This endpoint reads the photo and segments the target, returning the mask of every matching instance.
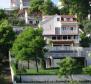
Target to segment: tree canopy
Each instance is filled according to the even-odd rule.
[[[84,29],[85,33],[90,34],[91,34],[91,21],[87,21],[84,25]]]
[[[59,12],[58,8],[55,6],[51,0],[45,0],[47,1],[43,0],[31,0],[30,3],[30,11],[34,13],[37,13],[37,15],[39,14],[48,15],[52,15],[60,13]]]
[[[83,73],[86,74],[91,75],[91,65],[88,66],[83,68]]]
[[[30,10],[32,13],[36,13],[36,15],[39,13],[41,13],[41,9],[44,2],[44,0],[31,0],[30,3]]]
[[[48,0],[44,2],[42,7],[42,11],[43,15],[50,15],[59,14],[60,13],[57,6],[55,6],[53,2],[50,0]]]
[[[8,18],[7,17],[7,15],[6,15],[4,10],[0,9],[0,20]]]
[[[8,55],[8,52],[10,48],[12,45],[12,43],[15,37],[15,32],[14,34],[13,29],[9,22],[7,20],[4,20],[0,21],[0,53],[5,54],[3,55]]]
[[[70,75],[75,73],[77,67],[76,62],[76,60],[70,57],[67,57],[65,58],[58,63],[59,67],[59,76],[65,75],[66,76]]]
[[[26,28],[20,35],[19,33],[19,37],[18,35],[13,45],[12,50],[11,48],[12,53],[16,59],[16,61],[24,60],[28,61],[28,66],[29,64],[29,60],[32,60],[36,62],[37,73],[38,71],[38,60],[40,60],[44,59],[44,49],[45,43],[44,39],[42,35],[42,30],[40,29],[36,29],[29,27],[30,28]],[[29,69],[29,66],[28,67]]]
[[[44,54],[43,49],[43,48],[45,44],[45,42],[43,38],[41,29],[34,29],[30,27],[30,28],[25,29],[19,36],[18,35],[13,45],[12,50],[13,53],[17,61],[18,60],[30,60],[28,59],[34,60],[36,55],[38,55],[38,58],[42,58],[43,56],[43,52]]]
[[[91,43],[91,38],[87,37],[86,34],[87,33],[84,33],[80,35],[81,40],[80,41],[80,46],[85,47],[89,47]]]
[[[75,73],[78,69],[78,63],[77,65],[76,60],[70,57],[67,57],[61,60],[60,61],[58,64],[59,65],[59,69],[58,74],[60,77],[64,76],[69,79],[70,83],[71,84],[75,84],[75,81],[73,81],[72,76],[72,74],[76,74]]]
[[[80,21],[81,21],[85,19],[87,18],[85,17],[87,17],[89,12],[88,12],[90,9],[89,0],[59,0],[61,1],[63,6],[64,6],[65,9],[66,7],[66,11],[65,10],[63,14],[65,14],[65,12],[67,12],[69,14],[77,14],[79,22]]]

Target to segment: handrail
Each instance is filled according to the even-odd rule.
[[[78,50],[82,51],[84,49],[81,47],[70,47],[64,46],[52,47],[49,46],[48,48],[48,46],[44,47],[50,51],[54,51],[63,50],[73,50],[80,51]]]

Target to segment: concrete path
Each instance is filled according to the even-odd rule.
[[[21,81],[24,82],[38,81],[42,81],[40,82],[45,81],[63,81],[68,80],[64,77],[59,78],[58,76],[54,75],[30,75],[32,76],[26,75],[22,75],[21,77]],[[82,81],[91,81],[91,76],[85,75],[74,75],[73,78],[73,80]],[[18,75],[18,77],[19,77],[19,76]]]

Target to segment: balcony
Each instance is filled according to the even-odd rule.
[[[51,46],[46,46],[45,48],[50,51],[82,51],[84,49],[81,47],[73,47],[67,46],[63,46],[51,47],[53,46],[49,47]]]
[[[79,43],[79,39],[80,41],[79,36],[75,35],[62,35],[60,36],[52,36],[51,41],[52,42],[59,42],[57,43],[61,42],[59,43],[65,43],[69,44],[74,43]]]
[[[68,30],[64,30],[64,32],[62,29],[61,34],[62,35],[79,35],[79,34],[78,30],[74,30],[72,31]]]
[[[66,53],[67,52],[63,53],[59,52],[61,53],[53,53],[49,52],[45,54],[46,59],[47,58],[51,58],[49,57],[52,56],[52,58],[57,58],[55,59],[59,58],[68,57],[66,56],[73,57],[85,57],[86,55],[86,54],[82,52],[78,52]]]
[[[91,48],[87,48],[77,47],[65,47],[67,46],[59,47],[50,47],[46,46],[45,48],[49,51],[45,53],[45,58],[50,58],[50,56],[54,58],[62,58],[67,56],[74,57],[84,57],[88,56],[88,51],[91,51]]]

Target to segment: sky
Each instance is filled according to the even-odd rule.
[[[2,0],[0,3],[0,8],[10,8],[10,0]],[[55,3],[57,3],[59,1],[57,0],[51,0]]]
[[[10,6],[10,0],[2,0],[0,3],[0,8],[9,8]]]
[[[57,4],[59,0],[52,0],[53,2]]]

